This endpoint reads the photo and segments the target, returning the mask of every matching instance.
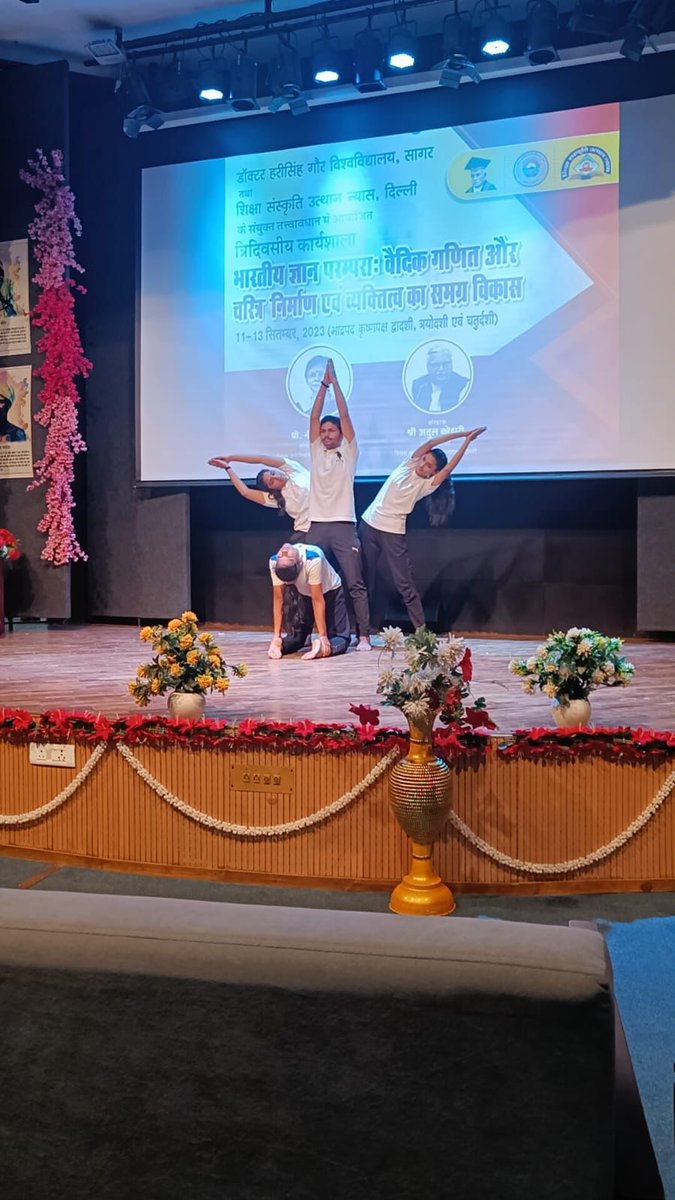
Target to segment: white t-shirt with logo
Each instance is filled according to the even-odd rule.
[[[323,552],[319,547],[298,543],[293,547],[298,552],[301,562],[299,574],[293,582],[300,594],[310,597],[312,584],[320,584],[323,594],[335,590],[341,586],[341,579],[326,558]],[[277,558],[276,554],[269,559],[269,566],[273,586],[278,587],[284,586],[284,582],[277,577],[275,569]]]
[[[309,509],[310,521],[323,522],[338,521],[355,523],[354,480],[359,453],[356,437],[350,442],[344,437],[337,450],[326,450],[318,437],[315,442],[310,442],[311,474]]]
[[[419,460],[407,459],[396,468],[382,486],[371,504],[363,514],[362,520],[379,531],[398,534],[405,534],[407,517],[419,500],[431,494],[438,486],[437,475],[425,479],[418,475],[415,468]]]
[[[306,533],[310,526],[309,511],[310,472],[300,464],[292,460],[284,458],[283,467],[289,478],[281,490],[285,503],[285,510],[293,520],[295,532]],[[265,505],[269,507],[278,508],[276,501],[269,493],[265,493]]]

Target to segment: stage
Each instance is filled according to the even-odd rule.
[[[147,661],[148,652],[134,627],[109,625],[38,627],[16,625],[0,646],[0,706],[39,712],[55,707],[113,715],[137,712],[166,713],[166,697],[152,701],[149,709],[139,710],[126,690],[140,662]],[[238,721],[247,718],[291,721],[354,722],[350,703],[380,706],[376,690],[378,671],[389,663],[376,647],[370,654],[353,651],[336,659],[306,663],[298,655],[279,662],[267,658],[270,633],[230,631],[209,627],[228,662],[246,662],[249,675],[243,680],[234,680],[224,698],[214,693],[207,700],[206,716],[219,720]],[[628,688],[601,688],[591,695],[594,724],[608,726],[645,726],[661,730],[675,730],[675,642],[626,641],[625,652],[637,670]],[[509,659],[533,654],[540,640],[467,637],[474,661],[473,695],[484,695],[499,734],[509,734],[513,729],[551,724],[549,701],[540,694],[525,696],[517,679],[508,672]],[[397,709],[380,707],[380,723],[405,728],[405,719]]]
[[[270,633],[211,630],[229,662],[246,662],[249,673],[223,696],[207,700],[207,718],[224,723],[195,741],[192,732],[167,733],[164,697],[139,711],[125,687],[148,652],[132,627],[92,625],[79,628],[16,628],[0,645],[1,708],[39,714],[51,710],[95,714],[92,720],[53,719],[41,728],[20,714],[8,715],[0,743],[0,852],[28,858],[166,875],[371,890],[390,888],[408,867],[408,846],[389,809],[387,772],[406,744],[403,737],[362,738],[349,704],[377,705],[378,650],[308,663],[296,658],[273,662],[265,656]],[[476,748],[440,747],[453,769],[451,818],[433,853],[439,874],[458,892],[548,893],[674,890],[675,878],[675,737],[621,742],[597,733],[561,749],[512,732],[552,724],[547,700],[523,694],[506,667],[510,658],[533,652],[537,641],[471,637],[475,695],[484,695],[499,730]],[[600,689],[592,695],[594,725],[675,731],[675,648],[674,644],[634,641],[624,647],[637,672],[627,689]],[[29,761],[29,741],[73,744],[74,765],[48,769]],[[397,710],[380,708],[381,724],[403,731],[405,721]],[[270,730],[260,722],[288,722],[288,728]],[[151,726],[136,727],[141,715],[151,719]]]

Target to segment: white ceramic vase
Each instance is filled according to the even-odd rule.
[[[168,706],[171,718],[185,720],[200,720],[204,718],[205,702],[205,696],[200,693],[175,691],[168,696]]]
[[[577,728],[589,725],[591,713],[591,706],[589,699],[571,699],[564,704],[554,699],[552,706],[553,718],[557,726],[563,728]]]

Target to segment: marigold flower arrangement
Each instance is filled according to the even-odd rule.
[[[483,697],[474,700],[470,706],[465,706],[464,701],[471,696],[470,684],[473,672],[471,649],[465,646],[463,639],[454,637],[442,638],[423,627],[405,638],[399,627],[387,627],[382,632],[384,647],[382,653],[390,653],[393,665],[398,650],[402,650],[407,664],[401,671],[393,668],[380,672],[376,691],[384,697],[383,704],[399,708],[411,721],[424,723],[437,717],[446,725],[464,725],[474,729],[495,729],[495,724],[491,720]]]
[[[0,560],[5,560],[11,563],[17,561],[21,556],[20,542],[10,531],[4,528],[0,528]]]
[[[564,707],[572,700],[586,699],[591,691],[600,686],[626,686],[633,674],[634,666],[621,655],[622,643],[620,638],[607,636],[588,628],[573,627],[564,632],[552,632],[544,644],[537,647],[536,654],[526,659],[513,659],[509,664],[509,671],[521,678],[524,691],[532,695],[537,688]]]
[[[155,653],[151,661],[138,667],[135,679],[128,684],[128,690],[139,706],[146,707],[152,697],[163,695],[167,690],[202,694],[213,689],[223,694],[230,686],[229,674],[242,679],[247,673],[246,664],[230,665],[224,662],[220,649],[209,633],[198,632],[197,616],[192,611],[185,611],[180,618],[171,619],[165,627],[159,625],[142,627],[139,634],[141,641],[150,643]]]

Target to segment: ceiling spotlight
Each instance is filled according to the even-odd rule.
[[[415,65],[417,52],[416,29],[415,24],[402,19],[394,28],[390,36],[387,57],[389,67],[399,71],[412,69]]]
[[[601,37],[609,38],[616,28],[616,10],[610,4],[605,4],[603,0],[577,0],[576,7],[570,15],[568,25],[570,31],[575,33],[590,34]]]
[[[625,58],[634,62],[639,62],[648,41],[648,33],[644,26],[640,25],[637,21],[631,21],[625,29],[623,41],[619,49],[619,53]]]
[[[253,111],[260,108],[257,100],[258,82],[258,63],[243,50],[238,55],[231,72],[229,95],[232,109],[237,112]]]
[[[467,15],[456,12],[446,17],[443,24],[442,50],[444,58],[439,79],[439,85],[446,87],[458,88],[464,75],[477,84],[481,81],[480,75],[470,57],[472,36],[472,25]]]
[[[482,27],[480,43],[482,53],[489,57],[497,57],[507,54],[511,47],[511,39],[509,27],[505,19],[496,8],[489,12]]]
[[[310,111],[310,107],[305,96],[301,91],[295,95],[288,98],[288,107],[292,115],[295,117],[308,114]]]
[[[623,40],[619,51],[622,56],[634,62],[639,62],[650,38],[650,34],[664,32],[666,28],[672,28],[669,19],[669,13],[665,12],[662,5],[647,4],[646,0],[637,0],[630,13],[626,24],[622,32]]]
[[[223,70],[211,64],[200,68],[197,79],[197,91],[200,100],[206,103],[213,103],[222,102],[225,97],[226,85]]]
[[[313,62],[312,71],[314,82],[322,84],[338,83],[341,75],[341,67],[339,55],[335,38],[330,37],[327,33],[315,44],[312,58]]]
[[[481,83],[481,77],[475,65],[463,55],[457,54],[447,59],[442,67],[439,79],[439,85],[446,87],[458,88],[464,76],[466,76],[475,83]]]
[[[170,64],[150,63],[148,70],[148,80],[150,93],[162,111],[173,111],[194,108],[195,84],[194,75],[184,69],[183,57],[177,55]]]
[[[303,93],[301,61],[297,48],[288,34],[279,40],[278,54],[269,69],[268,82],[273,95],[268,105],[269,112],[278,112],[287,105],[293,116],[304,115],[310,111],[309,105]]]
[[[86,43],[86,48],[98,64],[103,66],[116,65],[121,65],[126,61],[126,57],[123,47],[116,41],[111,38],[102,38]]]
[[[384,56],[384,48],[380,36],[369,27],[355,35],[354,46],[355,86],[360,93],[365,94],[373,93],[385,90],[386,86],[382,77],[382,68]]]
[[[551,0],[531,0],[527,10],[526,27],[526,48],[525,53],[531,65],[543,65],[559,60],[559,54],[556,46],[558,22],[557,10]]]
[[[145,126],[153,130],[160,129],[165,122],[165,115],[158,110],[147,105],[142,105],[130,111],[123,121],[123,132],[127,137],[136,138]]]
[[[458,55],[470,56],[472,36],[472,25],[469,16],[456,11],[446,17],[443,23],[442,44],[443,59]]]
[[[289,35],[285,35],[283,39],[279,40],[277,55],[270,65],[268,76],[269,85],[274,95],[281,95],[285,88],[291,87],[302,89],[302,76],[300,56],[296,47],[290,40]]]

